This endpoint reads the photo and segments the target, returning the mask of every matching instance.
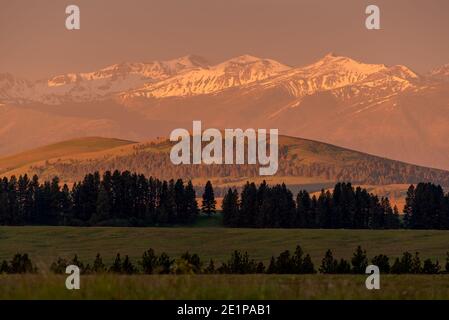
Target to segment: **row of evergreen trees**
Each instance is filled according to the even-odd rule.
[[[18,274],[33,273],[37,273],[38,269],[31,261],[27,253],[23,254],[18,253],[9,261],[3,260],[0,264],[0,274]]]
[[[419,254],[417,251],[414,256],[408,252],[404,252],[401,258],[396,258],[392,265],[390,263],[389,257],[383,254],[377,255],[371,259],[371,264],[379,267],[380,272],[384,274],[437,274],[441,273],[441,267],[438,260],[434,262],[430,259],[427,259],[422,262]],[[365,250],[358,246],[350,262],[344,259],[335,259],[331,250],[328,250],[323,258],[319,269],[320,273],[329,274],[361,274],[365,273],[366,267],[370,264]],[[445,273],[449,273],[449,252],[447,252],[445,269]]]
[[[301,191],[297,194],[295,202],[292,192],[284,184],[271,187],[264,182],[258,187],[253,183],[247,183],[240,194],[236,190],[229,189],[223,200],[223,212],[224,224],[229,227],[288,228],[343,228],[366,229],[394,229],[400,227],[399,211],[396,207],[392,208],[388,198],[380,198],[359,187],[355,188],[349,183],[338,183],[332,192],[323,190],[319,196],[311,195],[306,191]]]
[[[129,274],[256,274],[314,274],[318,272],[325,274],[365,274],[367,266],[371,264],[378,266],[382,274],[430,274],[449,273],[449,251],[447,255],[444,271],[438,261],[433,262],[430,258],[422,261],[418,252],[413,255],[408,252],[404,252],[401,258],[396,258],[392,265],[388,256],[381,254],[372,258],[370,263],[365,250],[358,246],[350,261],[343,259],[335,259],[331,250],[327,250],[317,271],[309,254],[305,254],[301,247],[297,246],[293,254],[288,249],[276,257],[272,257],[267,268],[263,263],[250,258],[247,252],[234,251],[228,261],[222,263],[220,267],[216,268],[215,263],[212,259],[205,264],[197,254],[184,253],[179,259],[172,259],[166,253],[156,254],[154,250],[150,249],[144,252],[140,260],[135,265],[127,255],[123,259],[119,253],[112,264],[108,268],[99,253],[92,264],[83,264],[76,254],[73,259],[67,260],[63,258],[59,258],[51,264],[50,270],[57,274],[64,274],[68,265],[75,265],[79,267],[82,274],[104,273]],[[32,263],[27,254],[16,254],[10,262],[4,261],[0,266],[0,273],[34,273],[38,270]]]
[[[404,223],[407,228],[416,229],[449,229],[449,193],[445,195],[442,187],[429,183],[420,183],[415,186],[411,185],[408,189],[406,199],[406,204],[404,208]]]
[[[86,175],[82,181],[74,184],[71,190],[65,183],[62,187],[58,177],[40,184],[38,176],[29,179],[27,175],[0,179],[0,225],[127,225],[136,226],[189,224],[194,222],[199,212],[195,190],[191,182],[184,183],[182,179],[165,181],[126,171],[106,171],[102,176],[97,172]],[[322,191],[318,196],[309,194],[306,190],[300,191],[295,198],[285,184],[269,186],[265,181],[258,186],[248,182],[240,194],[234,189],[229,189],[223,200],[222,208],[224,225],[229,227],[284,228],[339,228],[362,229],[395,229],[399,228],[422,229],[449,229],[449,194],[445,194],[443,188],[430,183],[421,183],[408,189],[403,221],[401,221],[397,207],[392,207],[388,198],[381,198],[360,187],[355,188],[349,183],[337,183],[332,191]],[[210,216],[216,212],[216,202],[212,185],[209,180],[204,188],[201,210]]]
[[[112,173],[107,170],[101,178],[99,173],[89,174],[79,183],[75,183],[71,189],[65,184],[61,187],[59,179],[56,177],[41,184],[37,176],[29,180],[28,175],[0,179],[0,224],[7,225],[113,225],[135,225],[186,224],[191,223],[196,219],[199,209],[196,200],[196,195],[192,182],[185,183],[181,180],[162,181],[151,177],[147,179],[144,175],[132,174],[127,171],[122,172],[116,171]]]

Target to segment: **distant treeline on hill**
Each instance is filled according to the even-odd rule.
[[[307,177],[329,181],[350,181],[361,185],[384,184],[401,184],[425,182],[430,181],[445,186],[449,186],[449,172],[442,170],[427,168],[342,149],[334,146],[296,138],[292,144],[280,144],[279,149],[279,166],[276,177]],[[246,177],[250,180],[259,176],[259,166],[247,164],[241,165],[175,165],[171,162],[168,152],[173,144],[169,141],[139,144],[133,147],[133,151],[127,154],[116,154],[112,156],[89,159],[51,160],[44,164],[37,164],[32,166],[33,172],[43,179],[51,179],[55,174],[65,181],[77,181],[82,179],[86,173],[111,171],[115,170],[137,172],[149,176],[154,176],[168,180],[173,177],[181,177],[185,180],[196,178],[221,177],[232,182],[233,178],[240,177]],[[336,161],[319,161],[312,156],[307,162],[297,153],[298,149],[331,158],[337,157]]]
[[[41,183],[36,175],[30,180],[27,175],[0,179],[0,225],[25,225],[120,226],[159,226],[182,225],[194,223],[200,211],[193,185],[180,179],[166,181],[126,171],[106,171],[102,176],[97,172],[86,175],[82,181],[74,184],[71,189],[66,185],[61,186],[59,177]],[[247,183],[240,194],[234,189],[229,189],[223,200],[223,224],[228,227],[271,228],[337,228],[360,229],[395,229],[400,228],[423,229],[449,229],[449,194],[444,194],[442,187],[429,183],[422,183],[410,187],[407,194],[404,219],[400,218],[398,209],[391,206],[388,198],[380,198],[359,187],[355,188],[351,183],[338,183],[332,191],[322,191],[319,196],[311,195],[306,191],[300,191],[295,197],[285,184],[270,186],[264,182],[258,186],[253,183]],[[215,198],[212,184],[208,182],[204,190],[201,211],[209,215],[215,214]]]

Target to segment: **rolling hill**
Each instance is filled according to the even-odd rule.
[[[111,139],[99,137],[85,137],[87,138],[82,138],[65,141],[38,148],[0,159],[0,172],[5,172],[41,161],[75,155],[82,153],[96,152],[130,144],[135,143],[131,141],[116,139]]]

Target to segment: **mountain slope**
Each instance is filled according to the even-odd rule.
[[[40,161],[44,161],[57,158],[70,156],[82,153],[96,152],[114,148],[131,144],[135,142],[125,140],[97,137],[87,137],[60,142],[24,152],[8,157],[0,158],[0,173],[6,172],[23,166],[30,165]]]

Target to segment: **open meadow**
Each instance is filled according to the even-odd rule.
[[[165,252],[172,257],[178,257],[185,252],[196,253],[206,262],[210,259],[220,262],[226,261],[234,250],[248,251],[250,258],[268,263],[270,259],[285,250],[293,251],[297,245],[301,245],[305,252],[310,254],[315,265],[319,265],[327,249],[332,249],[335,258],[350,259],[358,244],[366,250],[369,258],[379,254],[387,254],[391,260],[401,256],[404,251],[420,252],[422,258],[438,259],[443,265],[449,248],[449,231],[393,230],[332,230],[298,229],[238,229],[218,227],[219,221],[206,219],[199,221],[196,227],[164,228],[126,228],[104,227],[0,227],[0,260],[9,259],[16,253],[28,253],[32,261],[41,269],[48,269],[49,265],[59,257],[70,258],[77,254],[83,262],[92,262],[96,254],[100,253],[106,263],[111,263],[117,253],[126,254],[135,262],[140,259],[143,252],[151,248],[158,253]]]
[[[40,270],[37,275],[0,275],[0,299],[449,299],[449,275],[385,275],[381,277],[381,291],[368,291],[365,287],[365,276],[349,275],[135,275],[128,276],[111,274],[81,276],[81,290],[71,292],[65,288],[65,276],[50,274],[49,265],[59,257],[70,258],[77,254],[83,263],[91,263],[97,253],[101,253],[105,263],[110,264],[117,253],[128,254],[135,265],[145,250],[152,248],[158,253],[165,252],[175,259],[186,251],[199,254],[204,263],[213,258],[217,264],[227,260],[233,250],[249,251],[250,257],[268,263],[270,258],[287,249],[293,251],[299,243],[311,257],[317,269],[326,250],[331,248],[336,258],[350,259],[356,247],[360,245],[367,250],[369,259],[378,254],[387,254],[391,259],[401,256],[404,251],[420,252],[422,258],[438,259],[443,266],[449,249],[449,231],[420,231],[402,230],[382,231],[360,230],[309,230],[287,229],[233,229],[217,227],[219,220],[200,220],[194,228],[121,228],[31,227],[0,227],[0,260],[9,259],[17,252],[27,253]]]
[[[381,289],[370,291],[365,288],[365,277],[350,275],[318,275],[148,275],[135,275],[131,276],[119,275],[81,276],[81,289],[70,291],[65,288],[65,277],[52,275],[0,276],[0,299],[153,299],[157,300],[166,299],[217,299],[221,300],[232,299],[261,299],[276,300],[305,299],[449,299],[449,275],[419,275],[415,276],[409,275],[386,275],[381,278]]]

